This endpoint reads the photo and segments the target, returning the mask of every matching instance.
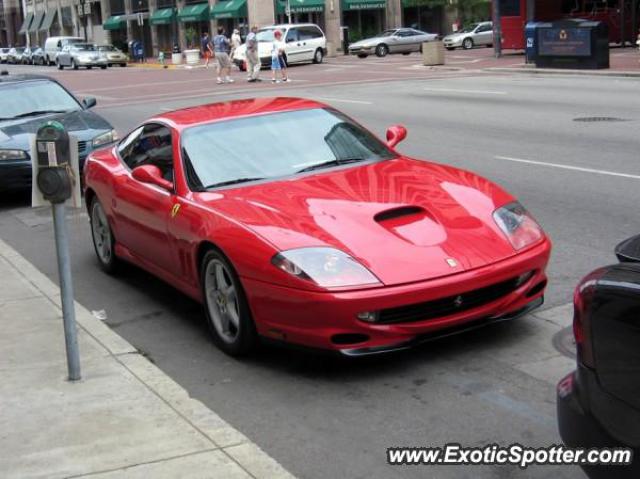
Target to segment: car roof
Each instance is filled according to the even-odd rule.
[[[295,27],[304,27],[311,26],[318,27],[318,25],[313,23],[297,23],[293,24],[280,24],[264,26],[259,29],[272,29],[276,28],[283,29]]]
[[[41,81],[43,80],[58,83],[55,79],[44,75],[28,74],[17,74],[19,75],[8,74],[6,75],[0,74],[0,84],[15,83],[21,83],[31,81]]]
[[[269,97],[265,98],[252,98],[207,104],[168,112],[153,118],[148,122],[160,121],[171,124],[175,129],[182,129],[190,126],[218,121],[286,111],[292,111],[326,107],[327,105],[313,100],[291,97]]]

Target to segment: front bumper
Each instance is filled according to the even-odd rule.
[[[590,449],[596,448],[632,447],[614,437],[598,420],[589,407],[590,394],[586,391],[592,391],[596,384],[595,374],[580,366],[579,371],[575,371],[564,377],[557,385],[557,412],[559,433],[563,442],[569,447]],[[635,447],[634,452],[634,462],[629,466],[587,466],[582,468],[591,479],[608,479],[613,477],[621,479],[631,479],[640,477],[640,447]],[[586,381],[580,381],[579,376],[585,377],[589,375],[594,377]]]
[[[348,52],[349,50],[349,54],[354,55],[371,55],[375,53],[375,47],[371,46],[366,47],[362,46],[357,46],[359,47],[349,47]]]
[[[455,329],[508,319],[540,304],[546,283],[545,269],[550,253],[550,241],[546,240],[525,252],[492,265],[446,277],[416,283],[351,291],[317,292],[294,289],[243,277],[243,281],[258,333],[266,338],[289,342],[308,347],[338,351],[348,355],[372,354],[407,348],[429,339],[440,331],[449,334]],[[381,324],[366,322],[358,319],[357,314],[367,311],[378,311],[427,302],[479,289],[528,272],[534,272],[531,278],[504,296],[474,308],[447,315],[422,320]]]
[[[8,192],[30,190],[32,183],[32,170],[30,161],[11,162],[7,161],[2,161],[0,164],[0,192]]]
[[[107,66],[108,64],[107,60],[106,59],[94,60],[84,60],[79,58],[75,60],[79,66]]]
[[[452,48],[461,47],[462,45],[462,39],[450,40],[452,39],[444,39],[443,42],[445,48]]]

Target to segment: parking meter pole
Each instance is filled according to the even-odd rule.
[[[494,52],[496,58],[500,58],[502,54],[502,48],[501,46],[502,38],[501,21],[500,0],[493,0],[493,21],[494,43]]]
[[[80,364],[75,315],[74,298],[70,260],[67,225],[65,215],[65,207],[64,203],[55,203],[52,205],[53,213],[55,238],[59,276],[64,329],[67,361],[69,380],[74,381],[81,379]]]

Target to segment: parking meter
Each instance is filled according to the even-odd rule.
[[[63,125],[56,121],[49,121],[39,128],[36,135],[36,147],[38,168],[37,185],[45,200],[55,204],[64,202],[72,196],[72,183],[70,145],[70,138]]]

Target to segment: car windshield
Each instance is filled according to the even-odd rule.
[[[276,29],[274,28],[270,28],[272,29],[267,29],[259,30],[256,34],[256,35],[258,42],[273,42],[274,40],[274,33]]]
[[[0,48],[0,51],[3,53],[8,53],[10,49],[8,48]]]
[[[98,50],[101,51],[117,51],[117,49],[113,46],[110,45],[106,46],[102,46],[98,47]]]
[[[16,53],[23,53],[25,50],[25,48],[23,47],[16,47],[15,49]]]
[[[459,31],[458,33],[470,33],[474,31],[479,25],[478,23],[474,24],[473,24]]]
[[[56,83],[48,80],[31,81],[0,84],[0,120],[7,120],[28,115],[37,112],[65,112],[81,110],[81,106],[69,93]]]
[[[189,128],[182,134],[182,145],[190,186],[194,189],[199,189],[257,179],[277,178],[315,169],[358,161],[391,159],[395,156],[387,147],[370,133],[339,112],[329,109],[312,109],[263,115],[247,118],[211,123]]]
[[[96,49],[94,45],[90,44],[75,44],[71,47],[75,50],[82,51],[96,51]]]
[[[384,37],[391,36],[398,30],[392,29],[394,30],[386,30],[375,36],[377,37]]]

